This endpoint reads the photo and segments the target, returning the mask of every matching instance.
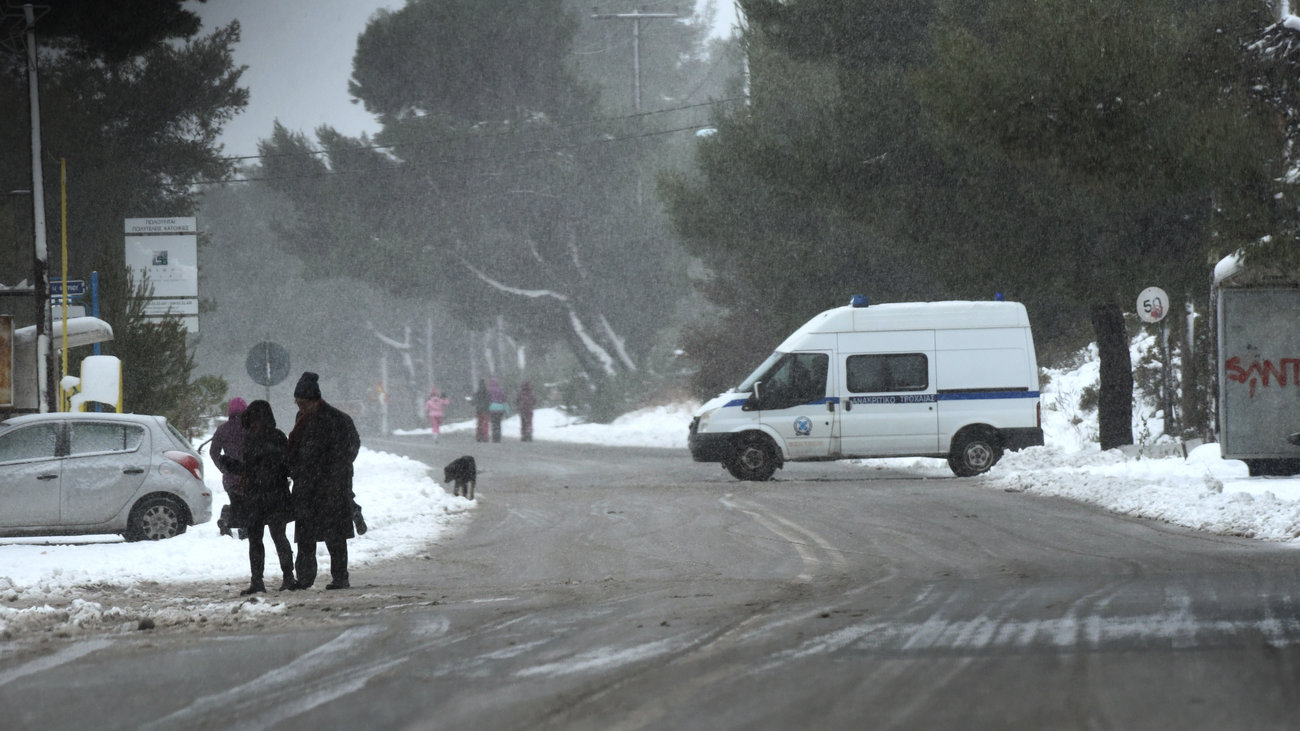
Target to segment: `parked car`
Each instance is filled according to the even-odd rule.
[[[168,539],[185,532],[187,527],[211,520],[212,493],[203,480],[202,460],[187,439],[161,416],[107,413],[45,413],[14,417],[0,423],[0,536],[122,534],[128,541]]]

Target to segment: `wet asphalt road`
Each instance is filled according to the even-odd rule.
[[[684,451],[531,443],[478,444],[455,435],[434,446],[425,438],[366,439],[367,447],[402,453],[437,466],[468,452],[480,462],[479,502],[469,523],[418,558],[356,569],[349,597],[319,596],[292,608],[287,620],[255,631],[113,635],[67,642],[0,662],[0,704],[14,728],[208,728],[955,729],[1265,729],[1293,727],[1300,715],[1299,555],[1287,547],[1204,534],[1110,514],[1065,501],[993,490],[968,479],[929,479],[836,463],[791,465],[769,483],[738,483],[715,465],[694,464]]]

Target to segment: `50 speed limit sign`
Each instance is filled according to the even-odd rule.
[[[1166,316],[1169,305],[1168,296],[1164,290],[1158,287],[1153,286],[1143,289],[1137,298],[1137,314],[1142,321],[1149,323],[1157,323]]]

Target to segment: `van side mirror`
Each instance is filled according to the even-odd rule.
[[[742,406],[742,411],[760,410],[760,389],[761,381],[756,381],[753,385],[751,395]]]

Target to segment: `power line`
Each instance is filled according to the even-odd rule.
[[[697,131],[711,127],[707,123],[676,128],[615,137],[611,137],[567,144],[526,149],[502,155],[493,155],[458,157],[444,157],[426,162],[433,164],[452,164],[511,159],[618,142],[672,134],[687,131]],[[246,177],[211,181],[196,181],[192,185],[220,185],[228,183],[251,182],[263,182],[317,178],[336,176],[371,175],[399,173],[404,174],[416,171],[411,165],[401,166],[395,161],[392,167],[359,169],[327,170],[312,174]]]
[[[720,99],[643,112],[594,118],[559,124],[544,131],[549,131],[643,118],[651,116],[740,101],[744,101],[743,97],[729,97]],[[231,156],[223,156],[218,159],[232,162],[283,157],[325,155],[329,154],[329,150],[312,150],[310,151]],[[440,142],[457,139],[455,135],[448,134],[436,139],[418,143],[404,143],[400,146],[414,149],[433,145]],[[350,151],[390,150],[399,146],[374,144],[349,148]],[[511,136],[514,132],[498,132],[478,137],[482,139]]]

